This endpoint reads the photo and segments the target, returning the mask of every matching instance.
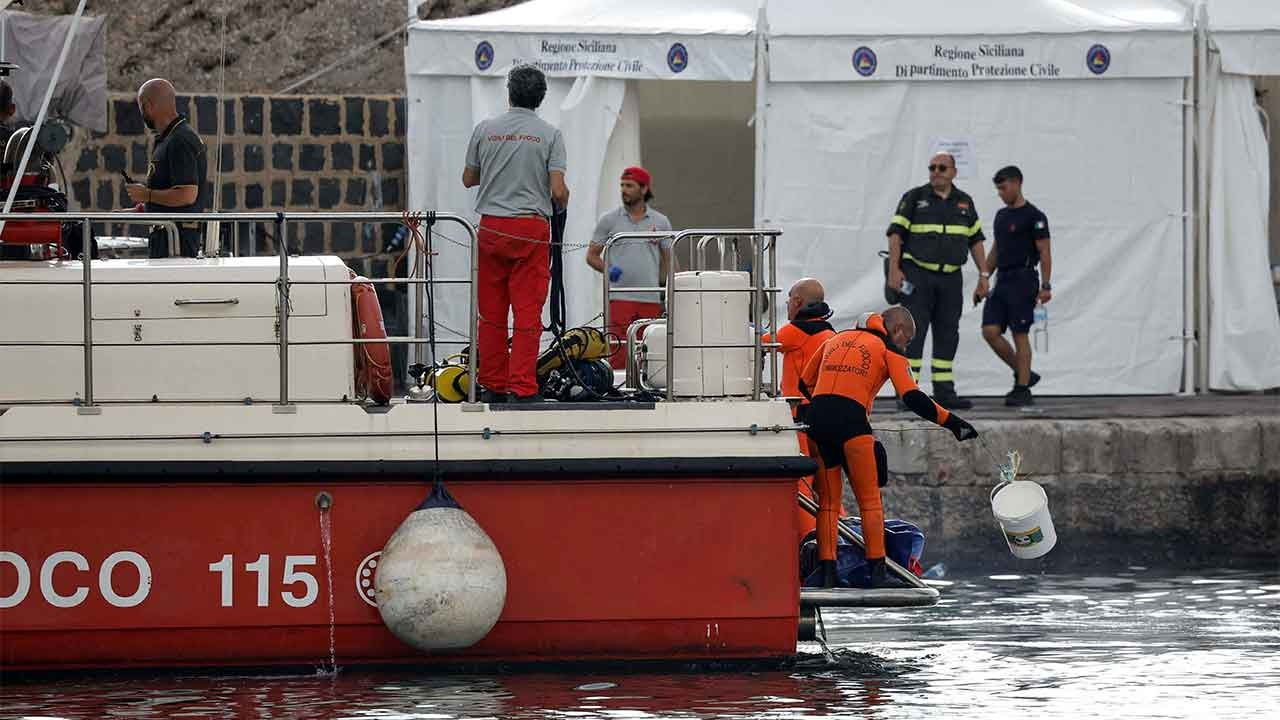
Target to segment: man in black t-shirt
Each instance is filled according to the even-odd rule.
[[[208,205],[205,184],[207,176],[207,152],[203,142],[184,116],[177,114],[175,89],[169,81],[157,78],[145,82],[138,91],[137,102],[148,129],[159,132],[149,167],[146,183],[129,183],[125,188],[132,202],[144,203],[146,212],[165,213],[202,213]],[[202,246],[203,224],[198,222],[178,222],[182,256],[195,257]],[[152,228],[150,239],[150,258],[169,257],[168,235],[161,226]]]
[[[997,212],[994,223],[994,244],[985,266],[986,272],[998,271],[996,285],[989,295],[980,287],[974,294],[975,303],[986,297],[983,315],[983,337],[995,352],[1014,372],[1014,388],[1006,396],[1005,405],[1022,406],[1034,404],[1030,389],[1041,377],[1030,369],[1032,352],[1029,336],[1037,303],[1047,303],[1052,298],[1050,276],[1052,267],[1048,221],[1046,215],[1025,199],[1022,193],[1023,174],[1016,166],[1008,166],[997,172],[993,179],[998,193],[1005,206]],[[1003,335],[1007,328],[1012,332],[1014,344],[1010,345]],[[1040,267],[1040,276],[1036,271],[1037,263]]]

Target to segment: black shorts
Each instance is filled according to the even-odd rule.
[[[828,468],[843,467],[845,463],[844,443],[857,436],[872,434],[866,410],[860,403],[841,395],[819,395],[814,397],[807,412],[808,435],[817,445],[823,462]]]
[[[982,325],[997,325],[1002,333],[1007,329],[1011,329],[1014,334],[1027,334],[1033,323],[1034,312],[1040,284],[1037,271],[1033,268],[999,269],[995,286],[986,300],[982,318]]]

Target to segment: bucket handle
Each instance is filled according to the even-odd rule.
[[[997,494],[999,490],[1006,486],[1010,485],[1012,481],[1007,480],[1003,480],[995,485],[991,490],[989,494],[989,501],[993,503],[995,495]]]

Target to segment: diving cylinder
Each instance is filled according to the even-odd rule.
[[[503,561],[495,544],[473,518],[458,505],[441,483],[437,482],[430,496],[406,518],[385,545],[378,563],[375,580],[375,597],[383,622],[394,635],[405,643],[422,651],[465,648],[483,639],[497,622],[505,604],[507,581]]]

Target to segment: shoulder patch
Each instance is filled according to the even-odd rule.
[[[1040,220],[1035,223],[1035,228],[1042,230],[1046,228],[1046,223],[1042,220]]]

